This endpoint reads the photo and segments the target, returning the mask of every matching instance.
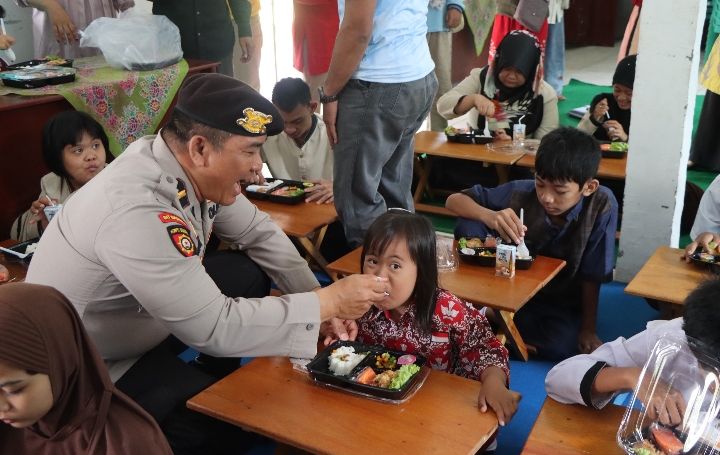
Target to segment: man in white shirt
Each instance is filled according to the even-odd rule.
[[[308,194],[306,202],[333,203],[333,156],[324,124],[319,116],[315,112],[319,102],[311,100],[310,87],[300,78],[284,78],[275,85],[272,96],[272,102],[278,109],[285,123],[284,131],[264,143],[261,149],[262,159],[268,166],[273,177],[277,178],[313,182],[314,186],[305,190]]]
[[[284,120],[284,131],[266,141],[261,148],[262,159],[267,165],[274,178],[313,182],[315,186],[304,189],[308,193],[305,203],[329,204],[334,202],[333,185],[333,153],[322,117],[314,114],[319,102],[311,100],[310,86],[300,78],[284,78],[275,85],[272,96],[272,101]],[[346,239],[343,225],[339,220],[329,225],[320,248],[320,253],[330,263],[351,251]]]

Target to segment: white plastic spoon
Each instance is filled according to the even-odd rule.
[[[524,242],[524,236],[521,240],[520,244],[518,245],[517,250],[518,258],[526,258],[530,257],[530,254]],[[520,213],[521,223],[524,227],[524,209],[521,208]]]

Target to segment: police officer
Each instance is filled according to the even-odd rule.
[[[289,240],[272,220],[241,195],[241,184],[257,179],[262,163],[259,150],[267,136],[283,132],[283,119],[271,103],[241,81],[217,74],[199,74],[188,77],[178,93],[178,103],[160,134],[139,139],[106,169],[69,198],[44,234],[26,276],[28,282],[53,286],[67,296],[74,305],[109,368],[115,384],[155,417],[176,453],[207,453],[210,439],[217,445],[218,425],[226,425],[185,408],[185,401],[216,380],[177,359],[177,355],[186,345],[213,356],[289,356],[305,358],[315,356],[321,322],[333,319],[342,338],[348,338],[338,319],[351,320],[363,315],[372,303],[385,299],[386,280],[370,275],[350,276],[323,289]],[[221,256],[220,266],[203,260],[211,232],[242,251]],[[223,270],[242,297],[232,298],[222,292],[207,270]],[[265,272],[286,293],[281,297],[265,297]]]

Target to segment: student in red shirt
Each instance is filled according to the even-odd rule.
[[[500,426],[506,424],[516,412],[521,395],[508,389],[509,379],[508,352],[495,336],[483,314],[472,306],[439,287],[436,260],[436,235],[430,222],[424,217],[399,209],[392,209],[375,220],[366,233],[362,257],[362,272],[388,278],[389,296],[357,320],[358,328],[357,340],[369,344],[378,344],[390,348],[421,354],[426,357],[430,366],[434,369],[481,381],[483,385],[478,398],[478,406],[483,413],[490,407],[497,413]]]

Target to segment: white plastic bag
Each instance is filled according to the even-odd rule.
[[[120,14],[118,18],[98,18],[89,25],[82,34],[80,42],[80,47],[98,47],[111,67],[118,69],[139,70],[150,70],[164,67],[178,62],[183,56],[181,46],[179,29],[166,16],[140,14],[132,8]]]

